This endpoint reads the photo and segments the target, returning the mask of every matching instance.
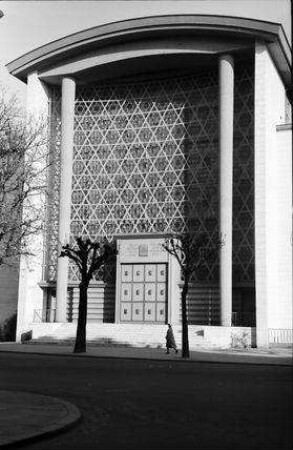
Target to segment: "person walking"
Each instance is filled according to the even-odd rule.
[[[170,354],[170,350],[172,347],[177,355],[178,351],[175,340],[173,330],[171,324],[168,324],[168,328],[166,336],[166,354]]]

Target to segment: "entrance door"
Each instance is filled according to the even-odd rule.
[[[167,287],[167,264],[122,264],[121,269],[121,309],[120,320],[123,322],[146,322],[166,323]]]

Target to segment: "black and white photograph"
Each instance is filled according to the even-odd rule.
[[[0,0],[0,450],[293,450],[293,228],[292,83],[292,0]]]

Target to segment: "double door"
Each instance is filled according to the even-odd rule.
[[[166,323],[167,299],[167,264],[161,264],[122,264],[121,269],[121,309],[120,320],[123,322],[153,322]]]

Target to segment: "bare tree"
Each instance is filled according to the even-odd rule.
[[[170,254],[175,257],[179,264],[181,271],[181,275],[183,279],[183,285],[181,293],[182,325],[182,358],[189,358],[190,354],[189,349],[188,326],[187,301],[189,286],[192,276],[198,272],[208,259],[216,257],[217,251],[222,244],[220,240],[217,243],[215,247],[209,246],[209,240],[206,232],[198,232],[192,233],[187,231],[183,233],[175,235],[166,239],[163,244],[163,248]]]
[[[77,330],[74,349],[74,353],[86,353],[86,334],[87,312],[87,293],[90,282],[95,272],[106,264],[112,262],[117,253],[115,242],[110,242],[106,239],[100,242],[92,242],[89,238],[84,239],[76,236],[74,245],[68,244],[62,246],[62,251],[59,257],[67,257],[75,263],[78,268],[80,274],[79,295],[79,306]]]
[[[40,204],[40,199],[46,188],[46,139],[46,123],[43,118],[37,118],[30,117],[24,113],[15,97],[9,97],[0,90],[0,222],[0,265],[16,263],[21,254],[31,254],[28,243],[31,238],[41,231],[43,224],[44,211]]]

